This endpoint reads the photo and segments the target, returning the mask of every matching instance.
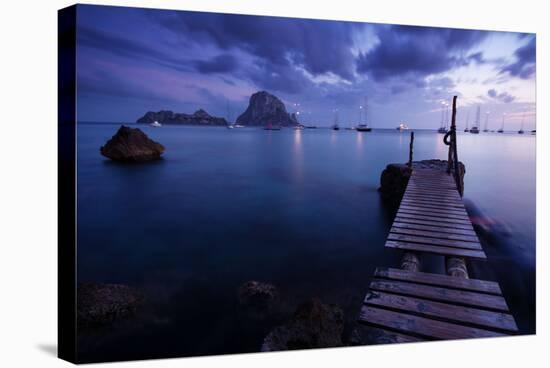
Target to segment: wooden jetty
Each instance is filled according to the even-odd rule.
[[[449,145],[448,172],[432,169],[415,169],[412,164],[412,143],[415,135],[411,133],[409,165],[413,170],[385,244],[389,248],[399,249],[405,251],[401,269],[387,268],[377,268],[371,281],[360,312],[359,323],[385,336],[382,342],[405,342],[499,336],[517,333],[518,329],[497,282],[469,279],[465,259],[483,260],[487,258],[471,223],[461,197],[462,191],[456,145],[456,97],[454,97],[451,129],[443,140]],[[418,256],[421,252],[446,256],[447,275],[418,272]]]

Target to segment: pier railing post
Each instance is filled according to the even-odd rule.
[[[449,145],[448,158],[447,173],[453,175],[458,191],[462,197],[463,194],[462,182],[460,176],[460,170],[458,156],[457,151],[456,128],[456,110],[457,96],[454,96],[453,98],[451,126],[449,132],[445,135],[444,140],[444,144]]]
[[[408,166],[411,168],[412,168],[413,157],[413,153],[414,135],[414,131],[411,131],[410,136],[409,156]]]

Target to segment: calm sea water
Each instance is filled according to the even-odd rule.
[[[131,321],[80,335],[79,344],[83,360],[129,359],[258,351],[264,336],[275,326],[285,321],[299,303],[311,297],[338,304],[344,309],[350,325],[356,318],[371,275],[376,266],[398,266],[399,253],[383,247],[394,214],[381,203],[377,190],[381,172],[388,163],[407,161],[409,134],[395,131],[376,131],[369,133],[330,129],[266,131],[252,128],[238,129],[166,126],[160,129],[140,126],[149,136],[167,147],[162,161],[138,165],[120,165],[100,156],[99,149],[118,129],[118,124],[79,124],[78,129],[78,278],[80,282],[124,283],[143,289],[148,297],[144,310]],[[471,264],[472,276],[499,281],[523,333],[534,333],[535,326],[535,136],[511,134],[458,134],[458,155],[466,165],[465,198],[468,210],[478,225],[489,262]],[[281,306],[267,316],[250,315],[238,305],[237,287],[248,279],[274,283],[281,293]],[[447,149],[439,133],[416,131],[414,159],[446,158]],[[427,271],[444,271],[441,257],[431,257],[426,264]]]

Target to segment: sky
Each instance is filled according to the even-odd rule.
[[[489,129],[499,129],[504,119],[505,130],[517,130],[524,120],[525,129],[535,129],[536,73],[536,40],[533,34],[288,18],[85,5],[79,5],[77,16],[77,104],[79,121],[112,122],[133,122],[148,111],[169,110],[191,114],[201,107],[211,114],[234,121],[246,108],[251,94],[261,90],[267,91],[282,99],[289,112],[297,112],[301,123],[322,126],[332,125],[336,116],[343,127],[365,122],[375,128],[394,128],[402,122],[415,129],[437,129],[453,96],[458,95],[457,126],[462,129],[467,122],[473,126],[477,107],[481,107],[481,125],[488,121]]]

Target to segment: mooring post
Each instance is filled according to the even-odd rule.
[[[410,136],[409,156],[408,166],[411,168],[412,168],[413,157],[413,153],[414,135],[414,131],[411,131]]]
[[[446,271],[447,275],[451,276],[464,278],[468,279],[469,277],[465,259],[460,257],[446,257]]]
[[[401,260],[400,268],[404,270],[416,272],[419,272],[421,267],[420,260],[415,252],[405,252]]]

